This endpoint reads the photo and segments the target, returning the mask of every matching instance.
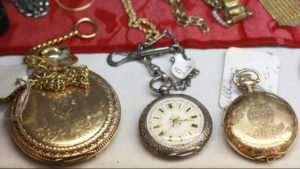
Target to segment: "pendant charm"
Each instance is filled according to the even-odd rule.
[[[298,123],[297,118],[293,109],[286,101],[274,94],[262,91],[255,91],[254,88],[255,84],[259,82],[260,79],[257,71],[249,69],[244,69],[234,74],[233,81],[237,86],[245,89],[245,93],[234,100],[228,108],[224,120],[224,127],[225,135],[232,148],[242,155],[253,160],[265,162],[271,162],[285,155],[295,141],[298,129]],[[251,75],[256,74],[257,78],[255,80]],[[237,75],[239,79],[237,82]]]
[[[183,54],[175,54],[173,58],[172,56],[172,63],[173,61],[172,70],[171,68],[172,73],[176,78],[180,79],[184,79],[192,72],[195,67],[195,63],[194,60],[189,59],[185,59],[182,55]]]
[[[199,101],[189,96],[181,94],[169,94],[159,98],[150,103],[144,110],[140,119],[139,126],[140,134],[145,146],[152,152],[157,155],[167,158],[184,158],[199,152],[209,139],[212,129],[212,121],[208,111]]]

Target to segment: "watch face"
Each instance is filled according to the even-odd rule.
[[[170,97],[163,99],[159,100],[152,105],[148,113],[146,122],[148,131],[155,141],[165,146],[170,147],[179,145],[183,144],[187,144],[191,142],[201,134],[204,127],[204,120],[203,113],[197,104],[186,98],[182,97]]]

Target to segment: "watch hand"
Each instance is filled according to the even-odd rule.
[[[179,119],[179,121],[192,121],[192,119]]]

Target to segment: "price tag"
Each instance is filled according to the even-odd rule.
[[[16,83],[17,79],[22,79],[26,81],[27,81],[28,77],[27,72],[27,65],[11,65],[9,66],[0,66],[0,82],[1,80],[0,87],[0,99],[4,99],[6,98],[21,86],[21,84],[20,83]]]
[[[247,68],[253,69],[258,71],[261,77],[261,81],[256,86],[256,90],[262,90],[277,94],[278,90],[279,79],[280,65],[280,58],[272,53],[260,52],[256,52],[249,49],[233,48],[228,49],[226,54],[224,67],[223,78],[222,82],[221,91],[219,103],[221,108],[225,111],[232,101],[240,95],[241,95],[243,91],[235,86],[232,80],[232,78],[235,72],[242,69]]]

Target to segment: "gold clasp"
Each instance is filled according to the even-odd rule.
[[[215,3],[214,9],[212,13],[213,16],[222,26],[227,27],[231,24],[241,21],[247,18],[253,14],[254,13],[246,8],[246,7],[239,3],[239,0],[219,0],[218,3]],[[217,14],[218,10],[221,10],[225,17],[225,21]],[[210,5],[212,5],[211,3]]]
[[[233,79],[234,84],[238,87],[244,88],[247,92],[253,92],[254,86],[258,83],[260,82],[260,77],[259,73],[255,70],[246,68],[239,71],[234,74]],[[249,73],[254,73],[256,76],[256,78],[252,78],[252,75]],[[237,77],[239,77],[239,79],[237,82]]]

